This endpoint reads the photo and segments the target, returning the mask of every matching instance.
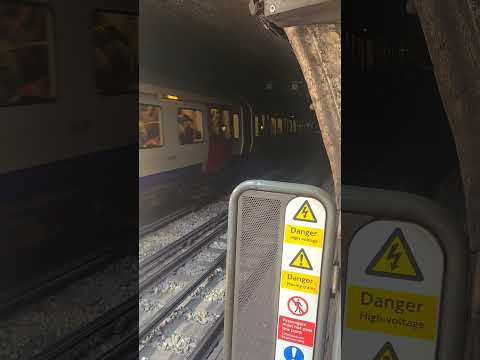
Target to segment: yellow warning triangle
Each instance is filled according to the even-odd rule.
[[[423,281],[423,275],[415,260],[412,252],[401,230],[397,227],[380,250],[367,267],[366,273],[370,275],[387,277],[399,279],[418,281]]]
[[[308,201],[307,199],[300,208],[295,215],[293,219],[296,220],[316,223],[318,221],[317,220],[314,214]]]
[[[308,258],[306,253],[304,249],[302,248],[290,263],[290,266],[302,269],[309,270],[313,270],[313,268],[309,259]]]
[[[386,342],[380,350],[375,356],[372,360],[399,360],[399,359],[391,343],[390,342]]]

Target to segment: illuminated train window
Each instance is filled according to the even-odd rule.
[[[111,95],[134,92],[138,91],[138,69],[139,65],[138,48],[138,15],[97,10],[94,14],[93,33],[93,38],[95,49],[95,60],[96,82],[97,91],[107,95]]]
[[[293,134],[296,134],[297,132],[297,123],[295,119],[293,121]]]
[[[277,133],[278,135],[282,135],[283,133],[284,120],[282,118],[278,118],[277,121]]]
[[[204,141],[203,128],[203,115],[202,111],[193,109],[179,109],[178,114],[177,122],[178,126],[178,133],[179,141],[181,145],[185,145],[197,143],[200,143]]]
[[[143,149],[150,148],[159,147],[163,145],[163,129],[162,112],[159,106],[144,104],[139,104],[139,148]]]
[[[239,114],[235,113],[233,115],[233,136],[235,140],[241,139],[240,138],[240,121]]]
[[[231,123],[230,115],[230,111],[226,110],[223,110],[222,115],[222,121],[223,119],[222,128],[224,136],[225,139],[229,140],[232,138]]]
[[[230,111],[226,110],[222,110],[217,108],[210,108],[209,113],[209,131],[213,139],[218,138],[222,138],[227,140],[231,139],[231,126]]]
[[[54,99],[56,95],[54,32],[54,25],[52,12],[48,7],[41,5],[24,4],[16,2],[1,2],[0,8],[0,106],[38,103]]]
[[[257,115],[255,115],[255,135],[257,138],[260,134],[260,125],[259,116]]]
[[[275,117],[271,117],[271,135],[275,136],[276,134],[277,124],[276,126],[277,122],[277,119]]]
[[[208,121],[209,129],[209,133],[211,138],[214,139],[219,137],[223,137],[223,133],[222,128],[223,126],[221,110],[216,108],[210,108],[209,111],[209,123]]]

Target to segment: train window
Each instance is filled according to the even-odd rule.
[[[94,12],[93,38],[95,49],[95,61],[96,83],[97,91],[104,94],[109,95],[134,92],[138,91],[138,68],[139,64],[138,51],[138,16],[134,14],[121,13],[115,12],[98,10]]]
[[[255,115],[255,135],[257,138],[260,134],[260,125],[259,116],[257,115]]]
[[[214,108],[210,108],[208,120],[208,126],[212,137],[219,137],[226,138],[226,134],[230,129],[228,120],[225,124],[224,115],[221,109]],[[228,118],[230,116],[225,116]]]
[[[280,118],[278,118],[277,121],[277,133],[278,135],[282,135],[283,133],[283,126],[284,120]]]
[[[275,117],[271,117],[271,135],[275,136],[276,135],[277,123],[277,119]]]
[[[53,15],[50,8],[42,5],[24,4],[12,2],[1,2],[0,7],[0,106],[38,103],[54,99],[56,95],[56,88],[55,71]]]
[[[160,107],[155,105],[139,104],[139,147],[142,149],[157,147],[163,146],[163,131],[162,112]]]
[[[240,137],[240,121],[239,114],[235,113],[233,115],[233,136],[235,140],[238,140]]]
[[[294,118],[293,123],[293,134],[296,134],[297,132],[297,122]]]
[[[231,131],[231,126],[230,111],[226,110],[223,110],[222,115],[222,120],[223,120],[222,124],[222,128],[223,134],[225,139],[230,140],[232,136]]]
[[[223,132],[224,130],[222,118],[222,113],[220,109],[216,108],[210,108],[209,113],[209,131],[211,138],[219,137],[223,137]]]
[[[193,109],[179,109],[177,121],[178,125],[178,133],[180,144],[183,145],[199,143],[204,141],[203,130],[203,115],[202,111]]]

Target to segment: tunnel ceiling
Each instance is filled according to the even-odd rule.
[[[301,81],[303,78],[296,59],[287,41],[266,30],[249,12],[247,0],[140,0],[140,80],[144,82],[152,82],[168,87],[186,88],[194,90],[229,91],[234,94],[245,95],[246,92],[263,91],[265,81],[274,80],[274,87],[286,87],[290,81]]]

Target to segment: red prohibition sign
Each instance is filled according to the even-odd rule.
[[[288,308],[290,312],[294,315],[299,316],[303,316],[308,312],[309,308],[307,301],[303,298],[299,296],[292,296],[288,301]]]

